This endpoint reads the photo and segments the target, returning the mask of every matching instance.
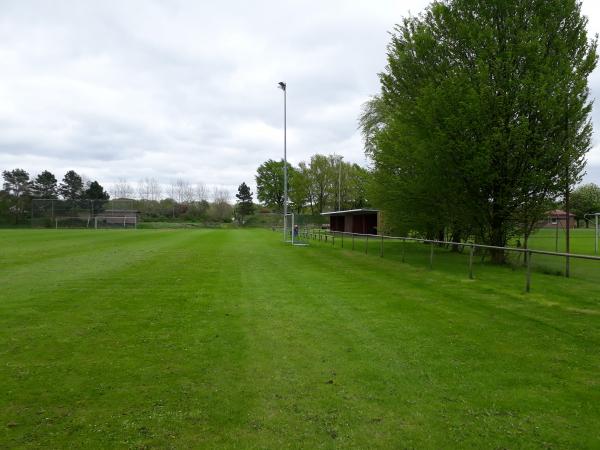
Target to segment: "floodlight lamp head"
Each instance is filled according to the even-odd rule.
[[[286,89],[286,83],[284,82],[279,82],[278,84],[280,89],[282,89],[284,92]]]

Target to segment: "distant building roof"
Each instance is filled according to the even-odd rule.
[[[362,208],[360,209],[355,209],[339,211],[334,211],[321,213],[321,215],[325,216],[348,215],[355,215],[373,213],[377,213],[380,211],[377,209]]]
[[[110,209],[106,209],[105,212],[139,212],[139,210],[135,209],[116,209],[108,208]]]
[[[550,217],[566,217],[567,214],[566,211],[557,209],[558,210],[552,210],[547,212],[546,214]],[[569,215],[574,217],[575,216],[573,213],[569,213]]]
[[[140,212],[139,210],[131,209],[105,209],[107,210],[100,211],[99,210],[98,215],[109,215],[116,216],[130,214],[139,214]]]

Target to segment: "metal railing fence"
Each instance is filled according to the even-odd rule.
[[[525,268],[525,292],[531,292],[532,255],[542,255],[579,260],[588,260],[600,262],[600,257],[591,255],[555,252],[525,248],[496,246],[466,242],[456,242],[432,239],[355,233],[326,230],[313,228],[303,230],[304,238],[326,243],[330,243],[335,247],[336,237],[344,249],[344,236],[353,250],[356,250],[356,240],[364,240],[364,252],[368,255],[369,247],[369,240],[379,243],[379,256],[383,258],[385,249],[384,241],[398,241],[402,243],[413,242],[429,244],[429,268],[433,269],[435,250],[436,246],[452,246],[458,249],[468,249],[468,274],[470,279],[474,279],[474,261],[476,251],[500,250],[509,254],[523,255],[523,264]],[[401,261],[405,263],[405,245],[401,246]],[[570,273],[566,272],[564,276],[568,277]]]

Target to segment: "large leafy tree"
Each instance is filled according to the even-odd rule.
[[[291,210],[299,214],[301,214],[310,200],[310,177],[308,169],[305,163],[301,163],[298,169],[292,170],[289,186],[290,184],[289,197]]]
[[[55,176],[50,172],[46,170],[41,173],[36,177],[32,183],[31,188],[32,196],[37,198],[44,199],[56,199],[58,196],[58,191],[57,180]]]
[[[10,171],[3,171],[3,177],[4,181],[3,186],[3,190],[9,198],[10,208],[13,212],[15,216],[15,221],[18,223],[24,213],[30,198],[30,180],[28,172],[22,169],[17,168]]]
[[[235,211],[238,219],[241,224],[245,223],[245,218],[253,213],[254,209],[253,200],[253,194],[244,181],[238,188],[238,193],[236,194],[237,202]]]
[[[84,184],[81,176],[74,171],[70,170],[64,175],[63,179],[58,188],[60,195],[66,200],[74,201],[83,198],[84,194]]]
[[[331,201],[332,205],[335,199],[335,191],[336,173],[335,169],[336,159],[334,156],[328,156],[316,154],[311,157],[309,170],[312,194],[316,212],[322,213]]]
[[[581,5],[574,0],[451,0],[432,3],[422,15],[405,19],[396,29],[388,49],[388,64],[381,76],[381,93],[366,105],[361,121],[367,150],[374,162],[375,181],[373,191],[376,201],[388,211],[387,220],[402,230],[415,229],[434,235],[448,228],[456,238],[472,235],[489,244],[504,246],[511,235],[521,231],[530,232],[547,202],[568,191],[580,178],[591,137],[590,104],[587,78],[596,65],[596,41],[589,42],[585,31],[587,20],[581,14]],[[497,251],[493,256],[499,263],[505,256]]]
[[[577,220],[585,220],[586,224],[586,227],[589,226],[589,219],[585,216],[594,213],[600,213],[600,187],[594,183],[591,183],[580,186],[571,193],[571,206]]]
[[[314,154],[308,163],[301,161],[297,167],[288,166],[288,193],[290,210],[300,214],[310,209],[311,214],[320,213],[327,209],[337,209],[341,197],[341,208],[359,208],[367,205],[367,185],[370,179],[370,173],[358,165],[345,162],[335,155]],[[283,162],[277,162],[270,160],[260,166],[256,177],[258,192],[258,199],[268,206],[282,210],[283,206]]]
[[[275,208],[279,211],[283,211],[284,195],[284,164],[283,160],[277,161],[270,159],[259,166],[255,178],[257,186],[257,197],[260,202],[271,208]],[[293,169],[288,162],[288,187]]]
[[[352,209],[365,207],[369,204],[368,200],[367,189],[370,179],[369,171],[357,164],[346,164],[345,178],[342,178],[342,208]]]

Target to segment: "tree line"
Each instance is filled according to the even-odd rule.
[[[39,216],[47,213],[42,205],[34,212],[35,200],[56,200],[56,211],[84,210],[94,203],[94,211],[100,211],[112,200],[111,207],[118,209],[133,209],[141,213],[141,220],[190,220],[212,222],[229,222],[235,218],[242,222],[254,212],[253,195],[246,183],[239,185],[236,204],[231,204],[229,191],[219,187],[209,190],[203,183],[193,184],[180,178],[169,184],[165,189],[155,178],[144,178],[137,185],[129,183],[126,179],[121,179],[113,185],[110,193],[96,180],[88,180],[73,170],[68,171],[59,182],[54,174],[46,170],[32,178],[26,170],[18,168],[2,172],[3,184],[0,193],[0,222],[18,224],[30,219],[32,215]]]
[[[45,170],[32,179],[26,170],[18,168],[11,170],[2,171],[3,183],[3,188],[0,192],[0,216],[4,216],[5,219],[12,216],[16,224],[22,221],[30,207],[32,199],[62,199],[67,201],[86,200],[93,200],[106,201],[111,197],[97,181],[85,181],[81,176],[73,170],[67,171],[60,184],[54,174]]]
[[[361,208],[368,205],[367,192],[369,173],[366,169],[356,164],[346,163],[339,155],[330,155],[314,154],[308,162],[301,162],[295,167],[288,163],[287,167],[288,175],[288,195],[290,212],[301,213],[319,214],[327,210],[350,209]],[[277,161],[270,159],[260,165],[255,176],[258,200],[267,206],[279,212],[283,211],[284,195],[284,160]]]
[[[112,192],[115,199],[129,199],[136,198],[148,215],[153,214],[154,218],[170,216],[164,213],[165,208],[172,212],[171,218],[190,220],[201,220],[217,222],[229,222],[234,219],[243,224],[248,216],[252,215],[255,209],[253,201],[253,194],[244,181],[239,186],[235,196],[237,200],[234,204],[230,204],[230,192],[220,187],[215,187],[211,190],[203,183],[192,183],[182,178],[176,179],[164,188],[156,178],[145,177],[136,184],[131,184],[127,179],[121,178],[113,185]]]

